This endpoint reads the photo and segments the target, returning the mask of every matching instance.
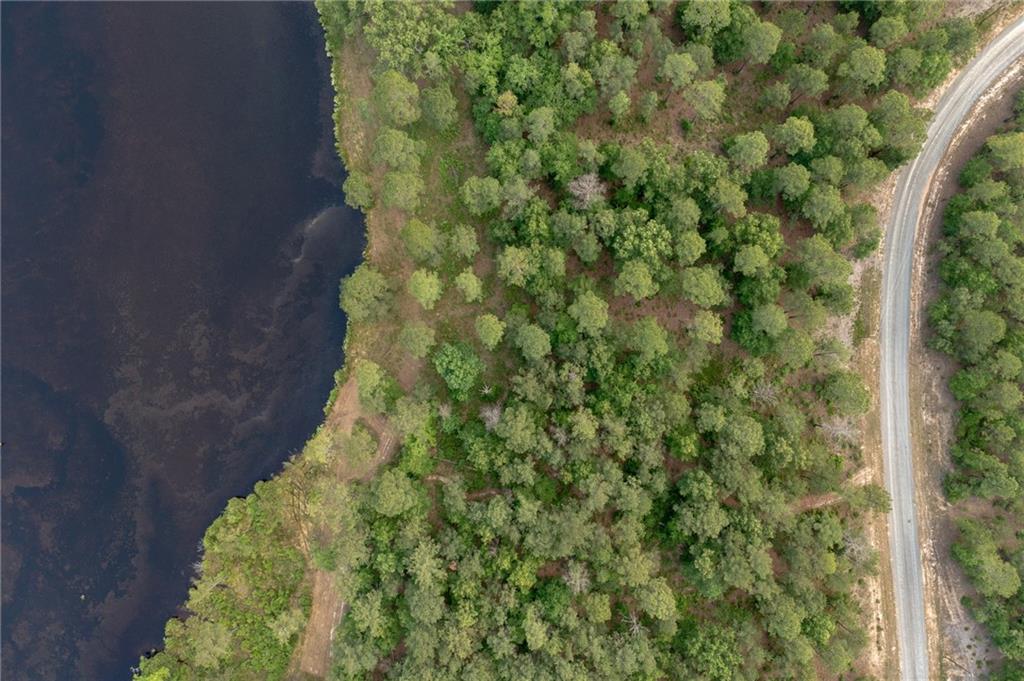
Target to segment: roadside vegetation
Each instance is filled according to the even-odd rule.
[[[329,420],[296,465],[309,466],[300,514],[292,523],[256,494],[212,528],[186,620],[169,624],[165,651],[144,661],[140,679],[283,678],[310,609],[301,565],[331,572],[348,608],[334,638],[332,679],[694,678],[711,680],[857,678],[868,635],[856,589],[877,568],[878,554],[865,538],[865,524],[890,503],[883,489],[851,480],[863,464],[859,432],[872,395],[849,365],[851,343],[835,320],[858,310],[852,264],[876,251],[880,234],[870,192],[894,170],[917,153],[928,115],[913,104],[973,50],[976,29],[966,20],[944,19],[940,2],[821,4],[635,1],[615,3],[317,3],[334,67],[339,148],[348,169],[345,200],[368,213],[366,262],[341,285],[341,304],[348,317],[347,365],[338,382],[356,381],[360,414],[385,420],[402,437],[397,456],[371,479],[332,486],[331,461],[369,458],[376,449],[367,432],[335,438]],[[252,625],[243,629],[202,598],[207,591],[237,604]],[[289,575],[270,606],[256,596],[281,570]],[[252,649],[270,634],[279,642],[265,665]],[[249,507],[282,521],[265,525],[238,521]],[[288,472],[270,485],[283,499]],[[227,576],[253,565],[245,584]]]
[[[1020,390],[1024,374],[1024,172],[1024,94],[1017,95],[1016,117],[1002,132],[989,138],[983,149],[969,161],[959,177],[961,191],[950,200],[944,218],[939,271],[943,289],[929,311],[933,347],[955,358],[960,366],[948,384],[960,407],[952,456],[956,469],[944,480],[948,500],[958,504],[958,537],[953,546],[953,555],[962,566],[977,593],[968,600],[973,614],[987,627],[1006,662],[992,678],[1024,680],[1024,486],[1024,393]]]

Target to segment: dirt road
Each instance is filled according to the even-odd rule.
[[[967,66],[938,103],[922,152],[901,174],[896,185],[891,222],[887,231],[881,309],[881,354],[880,389],[882,408],[882,433],[887,486],[893,498],[889,527],[901,678],[907,681],[924,681],[930,677],[929,652],[925,612],[924,585],[915,501],[915,482],[912,459],[908,362],[911,312],[911,277],[916,232],[933,177],[958,129],[984,93],[1009,67],[1024,56],[1024,17],[1006,28]]]

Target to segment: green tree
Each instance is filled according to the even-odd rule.
[[[821,396],[830,409],[843,416],[858,416],[866,413],[870,405],[870,395],[859,376],[851,372],[843,371],[832,374],[825,379],[821,386]]]
[[[456,258],[463,260],[471,260],[475,256],[479,249],[476,233],[471,226],[463,224],[456,224],[451,230],[447,237],[447,249],[450,254]]]
[[[925,118],[921,113],[913,109],[907,96],[897,91],[889,91],[877,100],[874,108],[869,114],[870,121],[881,135],[884,148],[881,157],[890,168],[894,168],[917,154],[925,138]]]
[[[482,343],[487,349],[492,350],[496,347],[503,337],[505,330],[505,323],[492,314],[488,313],[476,318],[475,323],[476,332]]]
[[[869,46],[862,46],[851,51],[846,61],[840,64],[836,73],[854,93],[861,94],[865,89],[882,84],[885,80],[886,66],[885,52],[875,47]]]
[[[726,0],[688,0],[679,4],[678,9],[679,24],[697,41],[709,42],[715,34],[728,26],[731,19],[731,3]]]
[[[528,361],[537,361],[550,353],[551,349],[550,338],[547,332],[539,326],[535,324],[523,324],[516,332],[516,344]]]
[[[422,93],[422,111],[424,119],[436,130],[443,131],[453,126],[457,118],[457,102],[447,83],[443,83],[435,87],[425,89]]]
[[[726,296],[719,277],[715,270],[706,266],[700,267],[687,267],[680,273],[680,285],[683,295],[700,307],[709,308],[722,304],[725,300]]]
[[[416,262],[436,265],[440,259],[442,244],[442,237],[439,231],[432,225],[427,224],[416,218],[410,218],[400,230],[400,235],[407,252]]]
[[[753,244],[741,247],[736,253],[734,257],[733,266],[736,271],[748,277],[758,276],[768,270],[771,264],[771,261],[760,245]]]
[[[776,191],[780,192],[787,201],[798,201],[808,190],[810,186],[810,172],[802,165],[792,162],[786,165],[778,167],[773,170],[773,185]]]
[[[405,473],[397,469],[389,469],[378,475],[374,496],[374,508],[376,512],[387,517],[397,517],[412,509],[417,504],[417,495],[410,479]]]
[[[569,306],[568,313],[577,323],[579,330],[590,335],[596,335],[604,329],[608,322],[608,304],[593,292],[588,290],[577,296],[576,300]]]
[[[407,285],[407,290],[425,310],[432,310],[442,294],[443,288],[439,277],[436,272],[424,269],[418,269],[410,275]]]
[[[374,143],[372,159],[374,164],[390,166],[390,168],[414,173],[418,170],[420,163],[421,145],[402,131],[392,128],[383,128],[379,133]]]
[[[830,185],[814,185],[807,193],[801,207],[801,214],[808,219],[817,230],[821,230],[832,221],[837,219],[845,213],[846,206],[838,189]]]
[[[756,64],[766,64],[775,53],[782,35],[782,30],[773,23],[758,20],[747,25],[743,31],[743,42],[747,61]]]
[[[801,116],[790,116],[784,123],[774,127],[771,132],[772,140],[776,146],[791,156],[801,152],[811,151],[816,142],[814,125],[808,118]]]
[[[764,165],[768,159],[769,143],[767,138],[761,131],[755,131],[734,136],[728,145],[728,154],[731,160],[742,170],[749,171]]]
[[[472,215],[478,216],[490,213],[500,205],[501,195],[501,186],[497,179],[490,177],[483,178],[474,176],[469,178],[462,186],[460,193],[460,198]]]
[[[403,347],[413,356],[420,359],[425,358],[435,343],[435,333],[433,328],[422,322],[408,322],[403,327],[400,333],[399,340]]]
[[[465,268],[455,279],[455,285],[463,295],[467,303],[471,303],[479,301],[482,296],[482,285],[480,279],[476,276],[471,268]]]
[[[969,362],[977,362],[987,355],[993,346],[1003,338],[1006,333],[1006,322],[1000,315],[990,310],[969,309],[964,311],[961,320],[958,337],[958,351],[962,358]]]
[[[795,64],[786,74],[786,83],[796,98],[804,97],[815,98],[825,92],[829,86],[828,75],[822,70],[803,64]]]
[[[384,205],[389,208],[394,208],[410,212],[416,211],[420,204],[420,197],[424,190],[424,184],[422,179],[418,174],[398,171],[385,173],[381,195],[381,199]]]
[[[792,98],[790,87],[786,82],[781,81],[770,84],[762,90],[758,103],[760,108],[766,110],[782,111],[788,106]]]
[[[684,97],[687,103],[692,107],[699,118],[706,120],[712,120],[719,116],[726,97],[724,86],[719,81],[709,80],[694,82],[685,90]]]
[[[419,90],[416,84],[410,81],[397,70],[387,70],[378,76],[375,83],[373,95],[375,104],[380,115],[393,126],[400,127],[411,124],[420,118],[419,97]]]
[[[456,401],[465,401],[478,380],[483,370],[483,364],[473,351],[465,344],[444,343],[434,356],[434,367],[445,381],[451,395]]]
[[[1002,171],[1012,171],[1024,168],[1024,132],[1012,132],[990,137],[986,144],[996,167]]]
[[[608,105],[612,118],[613,124],[617,126],[625,122],[628,116],[631,105],[631,101],[629,96],[625,90],[620,90],[609,100]]]
[[[544,144],[556,129],[555,118],[555,113],[553,109],[549,107],[540,107],[530,112],[526,118],[526,128],[530,138],[535,144]]]
[[[676,236],[675,253],[681,266],[688,266],[693,264],[705,253],[706,247],[706,243],[697,231],[684,231]]]
[[[871,42],[878,48],[886,51],[904,39],[908,33],[908,29],[904,20],[901,16],[895,15],[893,16],[884,16],[880,18],[871,26],[870,33]]]
[[[364,262],[352,274],[341,281],[340,305],[350,320],[359,322],[375,320],[387,312],[390,306],[391,294],[391,288],[386,278],[376,268]]]
[[[658,285],[654,280],[647,265],[643,261],[635,259],[625,262],[614,284],[614,293],[619,296],[627,294],[638,300],[654,296],[658,291]]]
[[[1021,587],[1021,578],[1016,568],[1001,557],[992,533],[977,521],[965,519],[959,522],[960,535],[953,547],[953,554],[962,565],[976,587],[983,595],[1008,599],[1017,594]]]
[[[681,90],[690,84],[698,71],[698,66],[689,53],[671,53],[666,56],[658,75],[661,79],[669,82],[674,89]]]
[[[628,335],[628,344],[630,349],[639,354],[642,361],[648,362],[668,354],[669,350],[668,334],[653,317],[644,317],[633,324]]]
[[[709,344],[716,345],[721,342],[723,334],[723,323],[721,317],[713,312],[706,310],[698,310],[694,316],[690,329],[691,333],[696,340]]]
[[[621,149],[611,169],[615,176],[621,179],[626,188],[632,190],[648,170],[648,159],[640,148],[628,146]]]
[[[735,218],[742,218],[746,213],[746,205],[747,195],[740,185],[724,177],[719,177],[712,186],[711,197],[716,207]]]
[[[772,304],[765,304],[754,307],[751,311],[751,328],[756,332],[762,333],[771,338],[777,337],[785,331],[788,325],[786,316],[784,310],[779,306]]]
[[[356,379],[360,404],[369,411],[378,413],[386,411],[388,402],[391,383],[383,369],[377,363],[364,359],[360,359],[355,363],[354,374]]]
[[[343,191],[345,195],[346,204],[353,208],[361,210],[365,212],[373,206],[374,202],[374,195],[372,187],[369,177],[364,173],[354,170],[349,172],[347,177],[343,184]]]

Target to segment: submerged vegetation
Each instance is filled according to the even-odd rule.
[[[334,67],[339,147],[348,169],[345,201],[367,212],[369,239],[365,262],[341,287],[341,304],[348,316],[347,361],[324,426],[290,470],[229,510],[208,533],[203,568],[187,605],[192,617],[169,623],[165,651],[143,661],[140,679],[282,678],[297,665],[294,653],[310,610],[309,573],[327,573],[348,608],[334,636],[331,678],[478,679],[760,679],[853,678],[869,639],[857,590],[878,566],[865,526],[889,505],[885,490],[853,479],[864,464],[858,433],[872,396],[849,364],[852,343],[837,320],[856,309],[852,263],[875,252],[880,234],[869,192],[918,151],[928,114],[912,104],[973,50],[976,29],[966,20],[943,19],[941,3],[884,2],[817,4],[633,1],[609,3],[317,3]],[[398,452],[376,475],[338,479],[338,468],[389,457],[381,427],[335,430],[346,408],[351,421],[383,423],[398,435]],[[354,382],[357,400],[339,397]]]
[[[969,161],[959,176],[960,192],[949,201],[944,218],[939,271],[943,287],[929,311],[933,347],[955,358],[960,366],[948,384],[960,407],[952,456],[956,468],[944,481],[949,500],[960,504],[958,535],[952,554],[963,567],[977,593],[971,600],[972,613],[986,625],[1005,660],[999,679],[1024,679],[1024,544],[1024,448],[1024,394],[1020,391],[1024,361],[1024,114],[1024,93],[1017,95],[1016,117],[1006,130],[989,138],[982,150]]]

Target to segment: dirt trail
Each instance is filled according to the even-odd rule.
[[[339,590],[334,573],[315,568],[313,575],[312,608],[309,620],[298,647],[297,660],[298,671],[288,677],[293,681],[297,681],[310,676],[322,679],[327,677],[335,633],[346,607]],[[378,468],[392,457],[399,441],[397,435],[382,416],[365,416],[359,405],[356,382],[353,376],[340,389],[331,412],[328,416],[326,426],[336,433],[350,434],[355,423],[361,420],[374,430],[378,440],[378,449],[373,461],[359,466],[352,465],[344,455],[339,456],[336,465],[336,478],[340,483],[371,478]]]

